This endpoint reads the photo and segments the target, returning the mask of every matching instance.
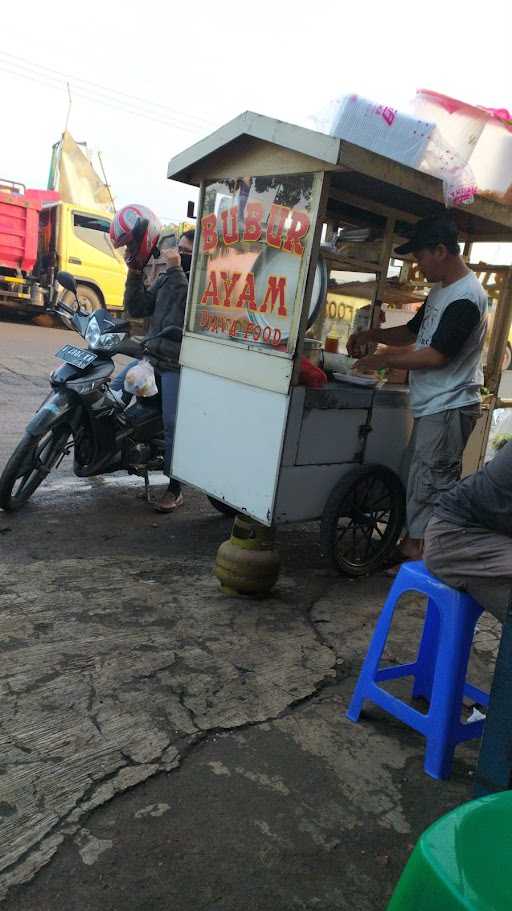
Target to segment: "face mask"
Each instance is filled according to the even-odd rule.
[[[184,272],[188,276],[190,272],[192,259],[192,253],[181,253],[181,265]]]

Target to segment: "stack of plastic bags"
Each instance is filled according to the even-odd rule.
[[[443,181],[444,197],[447,207],[472,203],[477,192],[496,199],[503,203],[512,204],[512,118],[507,110],[478,107],[429,90],[422,89],[417,92],[409,113],[399,111],[388,105],[374,102],[357,95],[347,95],[334,103],[334,114],[328,133],[435,176]]]

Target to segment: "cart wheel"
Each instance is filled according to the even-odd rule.
[[[405,492],[399,479],[393,471],[381,465],[356,466],[346,473],[332,491],[326,504],[321,523],[321,548],[323,556],[328,556],[340,573],[355,577],[369,574],[380,568],[390,557],[402,530],[405,518]]]
[[[210,496],[207,496],[208,499],[211,505],[218,511],[223,514],[227,516],[233,517],[237,515],[237,510],[228,504],[223,501]]]

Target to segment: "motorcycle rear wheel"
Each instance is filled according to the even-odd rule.
[[[62,425],[51,429],[38,438],[26,433],[8,461],[0,478],[0,507],[7,511],[16,511],[22,508],[52,469],[60,456],[64,453],[70,433],[70,427]]]

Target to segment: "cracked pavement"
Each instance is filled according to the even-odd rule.
[[[235,909],[382,909],[417,837],[440,814],[470,797],[477,747],[473,742],[458,748],[452,780],[437,783],[422,773],[423,745],[421,738],[371,706],[360,724],[352,726],[344,716],[360,664],[390,581],[381,576],[354,582],[334,576],[319,556],[317,526],[282,529],[279,537],[283,568],[277,590],[266,600],[225,598],[211,572],[217,547],[231,527],[198,492],[187,492],[185,508],[172,517],[156,514],[135,498],[141,484],[123,476],[78,482],[66,462],[19,515],[0,514],[0,896],[9,911],[152,909],[231,911]],[[0,465],[5,461],[44,393],[53,355],[68,333],[5,322],[0,324],[0,379],[7,431],[0,441]],[[421,601],[413,598],[402,608],[386,654],[390,660],[409,660],[422,616]],[[485,618],[480,625],[472,668],[475,682],[487,684],[499,636],[495,621]]]

